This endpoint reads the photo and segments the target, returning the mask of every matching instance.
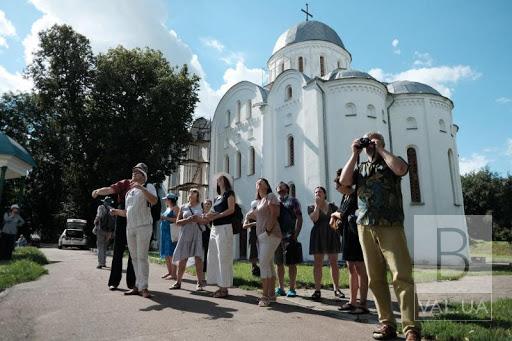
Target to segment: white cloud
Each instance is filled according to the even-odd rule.
[[[215,39],[211,38],[202,38],[201,40],[204,45],[208,47],[210,47],[218,51],[218,52],[222,52],[224,49],[224,45],[219,41]]]
[[[493,160],[488,159],[487,156],[481,154],[475,153],[474,153],[468,158],[461,157],[459,160],[459,164],[460,174],[463,175],[467,174],[473,171],[477,171],[485,167],[487,164]]]
[[[166,26],[169,9],[167,3],[163,0],[112,0],[108,1],[100,0],[76,1],[44,0],[29,0],[44,15],[34,22],[30,33],[23,41],[25,52],[25,60],[28,65],[32,60],[32,54],[38,47],[38,33],[56,23],[63,23],[71,25],[75,30],[89,38],[94,52],[99,53],[121,44],[127,48],[142,47],[148,47],[161,50],[172,65],[179,65],[188,64],[191,71],[201,77],[199,96],[200,102],[195,112],[201,115],[212,116],[220,98],[229,87],[233,85],[234,80],[248,79],[260,85],[262,69],[251,69],[246,66],[240,54],[232,53],[224,57],[229,65],[237,65],[226,70],[224,76],[224,83],[217,89],[213,89],[208,82],[206,72],[202,67],[198,57],[184,41],[180,38],[178,33]],[[224,47],[219,41],[211,47],[225,51]]]
[[[8,43],[7,45],[6,37],[9,37],[16,36],[16,30],[14,26],[10,20],[6,17],[5,13],[1,9],[0,12],[0,47],[3,47],[8,48]]]
[[[398,48],[399,42],[400,41],[396,38],[395,37],[392,41],[391,46],[392,44],[393,49],[393,53],[397,54],[401,54],[401,50]]]
[[[506,104],[512,102],[512,99],[507,97],[501,97],[496,99],[496,102],[500,104]]]
[[[455,66],[444,66],[432,67],[414,68],[395,74],[384,72],[382,69],[376,68],[370,70],[369,74],[375,78],[382,81],[389,82],[400,80],[416,81],[430,85],[437,90],[443,95],[447,97],[451,97],[453,93],[455,84],[464,79],[469,79],[476,80],[482,75],[466,65],[457,65]]]
[[[24,79],[20,73],[11,73],[2,66],[0,64],[0,94],[9,91],[29,91],[32,87],[32,83],[30,80]]]
[[[413,65],[416,67],[431,67],[433,63],[433,59],[431,55],[428,53],[423,53],[416,51],[415,50],[414,55],[415,61],[414,59]]]

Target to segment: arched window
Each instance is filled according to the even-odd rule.
[[[409,130],[414,130],[418,129],[416,119],[413,117],[408,117],[406,120],[406,129]]]
[[[287,139],[287,148],[288,154],[287,152],[288,160],[287,166],[293,166],[294,164],[294,138],[291,134]]]
[[[375,107],[371,104],[367,106],[367,116],[372,118],[376,118],[375,109]]]
[[[237,101],[236,106],[236,123],[239,123],[241,119],[241,102],[239,101]]]
[[[224,160],[224,171],[229,174],[230,172],[230,164],[229,155],[226,154]]]
[[[440,131],[445,133],[447,132],[446,129],[446,125],[444,120],[442,119],[440,119],[439,122],[439,127]]]
[[[386,123],[386,118],[384,109],[383,111],[382,109],[381,114],[383,123]]]
[[[320,75],[321,77],[325,75],[325,64],[324,57],[322,56],[320,56]]]
[[[241,154],[238,150],[235,155],[235,161],[236,165],[235,174],[235,178],[240,178],[241,176]]]
[[[303,57],[299,57],[298,60],[298,70],[301,72],[305,71],[304,70],[304,64]]]
[[[249,158],[248,171],[248,175],[252,175],[255,174],[255,148],[253,147],[249,147]]]
[[[450,148],[448,151],[448,160],[450,175],[451,184],[453,201],[454,205],[458,205],[457,206],[461,204],[459,196],[456,174],[456,170],[454,161],[453,152]]]
[[[284,72],[284,63],[283,61],[280,65],[280,73]]]
[[[357,112],[356,107],[354,103],[348,103],[345,105],[346,111],[345,116],[356,116],[357,114]]]
[[[412,147],[407,148],[407,156],[409,167],[409,177],[410,183],[411,201],[414,203],[421,203],[421,196],[419,179],[418,170],[417,157],[416,150]]]
[[[248,100],[247,103],[246,118],[248,119],[252,117],[252,100]]]
[[[296,188],[294,183],[293,182],[289,182],[288,185],[290,189],[290,196],[295,198],[296,196]]]
[[[231,114],[230,110],[227,110],[226,115],[226,123],[225,127],[229,127],[231,123]]]
[[[293,91],[291,85],[287,85],[289,86],[286,86],[285,91],[285,100],[289,100],[291,99],[293,95]]]

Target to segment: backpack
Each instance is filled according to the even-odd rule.
[[[288,235],[293,233],[295,228],[296,218],[295,212],[284,205],[284,203],[280,201],[280,210],[278,220],[283,235]]]
[[[235,204],[235,211],[232,218],[232,222],[233,234],[239,234],[242,228],[243,220],[243,214],[240,206],[236,203]]]
[[[158,190],[155,185],[155,188],[157,193],[156,195],[157,199],[157,203],[153,205],[151,205],[148,201],[148,206],[150,206],[151,210],[151,214],[153,222],[154,223],[155,223],[160,220],[160,219],[162,212],[162,207],[160,198],[158,194]],[[146,188],[147,184],[147,182],[145,185]]]
[[[99,227],[102,231],[106,232],[110,232],[114,231],[115,227],[115,218],[109,214],[109,212],[108,208],[103,205],[105,208],[105,210],[103,210],[103,214],[101,215],[99,223]]]

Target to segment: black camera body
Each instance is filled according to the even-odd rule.
[[[358,142],[359,142],[360,149],[365,148],[374,143],[367,137],[363,137],[361,138],[360,138]]]

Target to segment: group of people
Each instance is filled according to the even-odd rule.
[[[384,340],[396,337],[396,321],[393,314],[386,273],[389,267],[402,316],[403,331],[407,340],[420,340],[420,328],[417,318],[417,303],[412,275],[412,264],[405,237],[400,180],[409,170],[405,161],[386,150],[383,135],[371,131],[362,139],[353,140],[351,157],[334,179],[337,191],[343,196],[339,207],[328,202],[325,187],[319,186],[314,189],[314,204],[307,207],[307,211],[312,224],[308,254],[313,255],[315,290],[311,298],[315,300],[321,299],[322,268],[325,255],[329,259],[334,296],[345,298],[339,287],[338,254],[342,252],[349,271],[350,300],[338,309],[358,314],[368,313],[367,300],[368,286],[374,294],[380,324],[373,334],[374,339]],[[164,198],[167,208],[160,218],[160,256],[166,260],[167,271],[162,278],[175,280],[169,287],[173,290],[180,289],[187,262],[190,258],[194,258],[197,280],[197,290],[203,290],[206,285],[218,286],[212,297],[225,298],[233,284],[233,224],[235,220],[236,200],[232,179],[228,174],[217,174],[215,182],[218,196],[214,201],[206,200],[202,203],[198,189],[188,191],[188,203],[177,207],[177,196],[171,193]],[[261,277],[262,294],[257,305],[267,307],[279,296],[296,297],[297,264],[302,262],[302,250],[298,239],[303,223],[300,201],[289,195],[289,186],[281,181],[277,186],[275,196],[267,179],[261,178],[256,181],[255,199],[245,217],[242,227],[250,229],[250,258],[254,273]],[[148,287],[148,254],[152,223],[150,208],[158,199],[153,185],[147,183],[147,165],[139,163],[132,170],[132,179],[119,181],[111,186],[93,190],[92,197],[117,194],[120,207],[109,211],[116,219],[114,251],[109,286],[114,291],[121,281],[122,253],[127,242],[131,257],[128,261],[127,284],[130,290],[124,294],[151,297]],[[284,279],[285,265],[289,269],[290,289],[285,291]],[[359,163],[359,155],[364,148],[369,161]]]

